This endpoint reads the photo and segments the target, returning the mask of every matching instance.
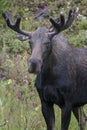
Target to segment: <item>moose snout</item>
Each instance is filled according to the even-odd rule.
[[[29,73],[39,73],[41,69],[41,61],[38,59],[30,59],[29,62],[29,68],[28,69]]]

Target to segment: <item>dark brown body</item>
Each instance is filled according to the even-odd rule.
[[[71,117],[71,111],[73,112],[78,122],[80,129],[81,130],[85,130],[86,118],[83,109],[82,110],[81,106],[87,104],[87,48],[76,48],[74,47],[70,44],[68,42],[62,35],[58,34],[59,33],[64,30],[68,28],[72,23],[76,16],[78,11],[76,9],[74,10],[70,10],[69,12],[68,19],[65,21],[64,15],[62,13],[59,18],[55,21],[52,19],[50,19],[50,23],[51,22],[53,26],[52,31],[45,27],[39,27],[36,31],[32,32],[26,32],[20,29],[20,25],[21,17],[17,18],[16,22],[14,24],[13,18],[11,13],[9,13],[3,12],[3,16],[6,21],[8,26],[12,29],[20,34],[17,35],[20,40],[23,41],[29,38],[31,40],[29,41],[32,52],[31,56],[29,60],[29,72],[32,73],[37,74],[36,80],[35,83],[36,88],[40,97],[42,108],[42,112],[46,122],[47,126],[47,130],[54,130],[55,119],[54,108],[54,104],[57,104],[61,109],[61,130],[68,130],[69,125]]]
[[[61,130],[68,130],[68,127],[70,119],[71,111],[75,112],[74,111],[76,108],[78,112],[78,107],[82,106],[87,103],[87,58],[86,60],[87,54],[87,48],[76,48],[69,44],[65,38],[60,35],[57,35],[52,38],[51,49],[50,53],[46,58],[43,63],[41,71],[38,75],[36,81],[36,86],[38,93],[39,93],[42,105],[42,111],[46,121],[47,122],[48,130],[53,130],[54,124],[54,114],[53,105],[56,104],[61,108],[62,112],[62,126]],[[80,129],[83,130],[83,129],[84,128]]]

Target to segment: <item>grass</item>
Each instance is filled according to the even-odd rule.
[[[9,59],[12,61],[6,60],[10,62],[10,64],[12,63],[11,68],[10,66],[8,72],[14,70],[11,78],[11,75],[9,75],[8,79],[2,80],[1,79],[0,86],[0,130],[46,130],[46,125],[43,117],[41,111],[41,106],[40,102],[39,97],[35,88],[34,85],[35,76],[31,74],[31,75],[28,74],[27,69],[27,63],[26,52],[24,55],[19,58],[19,56],[17,56],[15,62],[13,62],[14,60],[14,56],[13,59]],[[61,118],[61,112],[58,106],[55,105],[55,111],[56,121],[55,126],[56,124],[56,129],[54,130],[60,130]],[[72,117],[71,122],[69,128],[69,130],[77,130],[78,126],[77,122],[75,118],[72,113]],[[86,108],[85,106],[85,111],[87,112]],[[6,61],[5,58],[4,60]],[[8,64],[9,66],[9,63]]]
[[[5,49],[3,49],[3,53],[1,54],[0,61],[0,68],[4,74],[6,71],[5,78],[4,76],[0,82],[0,130],[46,130],[46,125],[43,117],[41,111],[41,106],[39,97],[35,88],[34,85],[35,76],[31,74],[30,76],[28,73],[28,67],[27,63],[29,56],[26,51],[22,54],[10,55],[7,54]],[[56,119],[55,126],[56,126],[55,130],[60,130],[61,122],[61,112],[58,106],[55,105],[55,113]],[[78,129],[78,125],[76,120],[72,113],[71,123],[70,121],[70,123],[69,130],[76,130]],[[86,112],[87,114],[87,107],[84,108]],[[87,130],[87,127],[86,128]]]
[[[12,55],[11,56],[11,57],[8,55],[3,51],[2,55],[1,53],[0,65],[1,63],[0,70],[1,68],[4,74],[6,72],[5,79],[4,76],[0,82],[0,130],[46,130],[46,125],[43,117],[41,111],[41,106],[39,97],[35,88],[34,85],[35,76],[33,75],[29,75],[27,70],[28,70],[27,66],[28,67],[27,63],[29,55],[28,55],[26,51],[22,55],[18,54],[16,56]],[[58,106],[55,105],[55,111],[56,121],[55,126],[56,126],[55,130],[60,130],[61,122],[61,112]],[[78,129],[78,125],[76,120],[72,113],[72,115],[71,122],[69,128],[69,130],[76,130]],[[86,112],[87,114],[87,107],[84,108]],[[87,130],[87,127],[86,128]]]
[[[41,107],[39,98],[37,93],[34,87],[32,85],[32,88],[25,84],[26,85],[22,86],[16,85],[15,87],[13,82],[9,82],[9,80],[5,81],[2,81],[0,84],[0,130],[46,130],[46,126],[41,112]],[[61,113],[59,108],[55,104],[56,125],[56,129],[54,130],[60,130],[60,117]],[[77,130],[78,126],[78,125],[75,118],[72,113],[72,117],[70,125],[69,130]],[[22,95],[20,94],[20,90],[22,91]],[[85,106],[85,109],[87,112],[86,108]]]
[[[4,25],[6,26],[5,22],[1,22],[5,24],[1,27],[0,36],[0,72],[2,69],[2,73],[5,75],[1,78],[0,85],[0,130],[46,130],[46,125],[43,117],[41,111],[41,106],[39,97],[36,90],[34,86],[34,82],[35,76],[33,75],[29,75],[27,71],[28,70],[27,65],[27,63],[29,56],[26,51],[30,51],[29,48],[28,42],[26,43],[19,42],[16,38],[15,34],[10,30],[6,27],[4,29]],[[87,18],[85,21],[81,20],[75,27],[76,29],[66,32],[68,38],[71,43],[74,43],[75,46],[86,46],[87,44],[87,30],[86,32],[87,26]],[[36,22],[38,21],[33,21],[32,18],[31,13],[27,20],[23,21],[22,22],[22,26],[24,26],[25,30],[27,29],[31,30],[35,30],[39,25],[49,25],[49,22],[47,23],[46,19],[42,21]],[[55,130],[60,130],[61,122],[61,112],[58,106],[55,105],[55,113],[56,119],[55,126],[56,126]],[[70,124],[69,129],[70,130],[77,130],[78,128],[78,124],[75,118],[72,113],[72,116]],[[84,107],[84,108],[87,114],[87,106]],[[24,18],[27,18],[26,14]]]

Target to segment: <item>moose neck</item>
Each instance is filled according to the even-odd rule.
[[[62,35],[58,34],[59,35],[54,36],[51,41],[52,41],[51,50],[50,55],[47,57],[46,58],[43,64],[44,66],[44,67],[48,68],[52,70],[55,66],[60,66],[61,64],[65,64],[67,57],[67,56],[70,57],[67,55],[71,53],[72,46],[70,44],[69,45],[67,41]]]

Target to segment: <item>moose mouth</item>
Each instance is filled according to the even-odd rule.
[[[29,65],[28,72],[31,73],[37,74],[40,73],[41,69],[41,61],[39,60],[35,60],[31,59],[29,62]]]

